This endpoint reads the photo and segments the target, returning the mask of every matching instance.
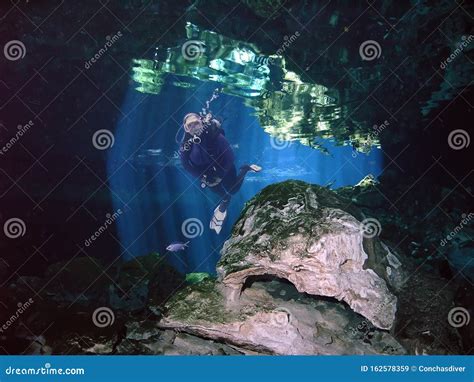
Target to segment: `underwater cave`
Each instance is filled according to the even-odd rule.
[[[67,2],[60,0],[48,3],[22,1],[0,4],[2,40],[0,119],[1,202],[0,309],[0,353],[35,355],[147,355],[472,355],[474,351],[473,318],[474,243],[473,178],[471,138],[473,53],[472,4],[447,1],[282,1],[140,0]]]

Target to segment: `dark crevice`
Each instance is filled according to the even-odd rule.
[[[266,274],[262,275],[253,275],[248,277],[245,281],[241,291],[242,294],[247,288],[251,288],[253,284],[257,282],[262,283],[278,283],[279,285],[275,292],[267,292],[274,297],[279,298],[287,301],[292,299],[296,300],[303,299],[309,299],[333,303],[342,304],[347,308],[352,310],[346,302],[340,301],[333,297],[318,295],[313,295],[303,292],[298,291],[294,284],[288,280],[271,274]],[[281,295],[281,291],[285,291],[285,295]]]

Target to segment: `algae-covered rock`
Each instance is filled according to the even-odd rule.
[[[201,272],[196,272],[192,273],[186,274],[185,279],[187,283],[191,284],[195,284],[207,279],[211,278],[211,276],[209,273]]]
[[[364,248],[364,242],[373,243],[379,240],[364,230],[364,216],[347,201],[326,188],[299,181],[287,181],[269,186],[247,203],[245,208],[235,225],[231,237],[224,245],[221,259],[218,265],[218,274],[225,287],[226,295],[232,303],[238,299],[245,281],[251,276],[272,275],[289,281],[294,284],[299,291],[315,295],[332,297],[345,302],[356,312],[367,318],[378,328],[390,329],[395,319],[397,298],[389,289],[385,280],[370,267],[369,255]],[[381,247],[375,247],[383,257],[389,254]]]
[[[315,298],[301,294],[292,286],[282,281],[255,282],[243,291],[238,303],[231,311],[225,306],[222,285],[215,282],[206,281],[186,288],[167,305],[168,310],[166,316],[158,323],[162,329],[172,329],[238,347],[240,351],[249,354],[339,354],[404,354],[405,350],[392,335],[374,327],[362,317],[338,302]]]
[[[215,280],[208,279],[189,286],[176,293],[169,301],[166,305],[167,315],[168,319],[178,320],[184,322],[214,322],[223,323],[233,319],[233,313],[226,308],[224,298]]]
[[[364,229],[365,216],[347,200],[329,189],[297,181],[288,181],[267,187],[247,203],[233,229],[231,237],[224,245],[218,268],[218,280],[206,279],[189,285],[177,293],[168,301],[164,315],[158,324],[163,329],[171,329],[235,346],[247,354],[404,354],[406,350],[393,335],[383,330],[392,328],[395,318],[397,299],[393,292],[402,289],[403,266],[398,254]]]

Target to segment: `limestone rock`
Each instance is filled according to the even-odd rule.
[[[231,238],[225,242],[217,271],[224,286],[224,293],[230,304],[236,303],[247,279],[252,276],[271,275],[290,281],[299,291],[314,295],[333,297],[348,304],[354,311],[364,316],[377,327],[383,329],[390,329],[395,319],[397,298],[388,288],[386,280],[392,273],[392,268],[384,270],[382,277],[373,269],[368,266],[371,262],[364,246],[374,247],[378,241],[377,237],[366,237],[362,224],[364,216],[350,205],[350,201],[341,198],[328,189],[298,181],[287,181],[269,186],[247,203],[246,207],[234,227]],[[377,249],[382,248],[382,257],[389,254],[378,244]],[[391,261],[399,266],[399,262]]]
[[[340,303],[302,295],[290,284],[279,281],[265,282],[255,282],[243,291],[236,307],[231,310],[226,305],[221,285],[212,280],[206,280],[199,284],[191,285],[174,297],[168,304],[168,314],[158,323],[162,329],[172,329],[231,345],[246,353],[293,355],[304,354],[404,354],[405,350],[389,333],[376,329],[362,317]]]

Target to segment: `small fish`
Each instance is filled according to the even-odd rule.
[[[177,242],[169,244],[166,248],[166,250],[172,252],[176,252],[181,251],[186,249],[188,244],[189,244],[189,241],[185,243]]]

